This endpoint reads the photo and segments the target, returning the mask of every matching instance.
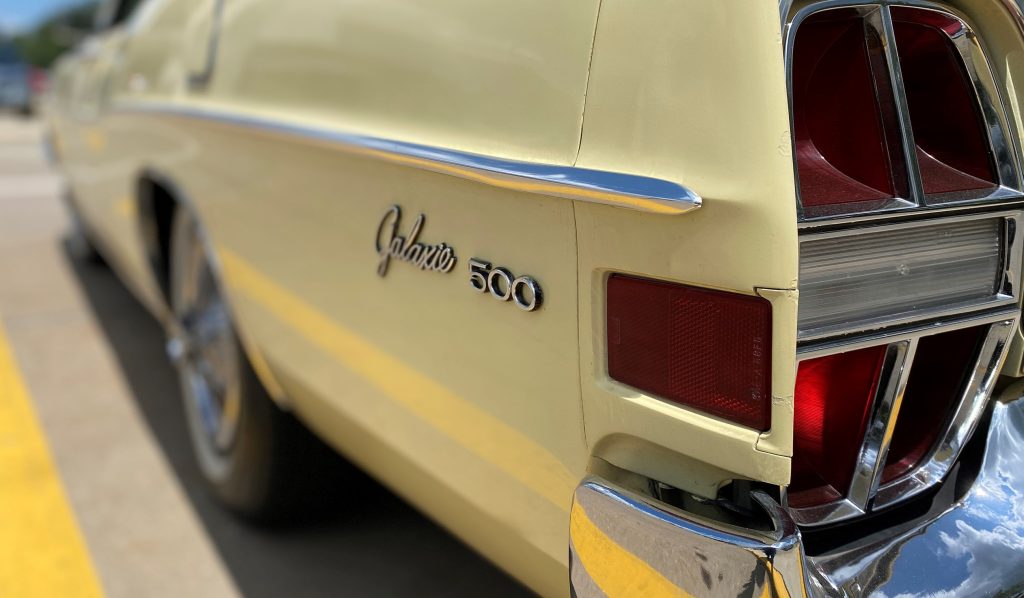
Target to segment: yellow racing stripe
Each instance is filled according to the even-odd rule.
[[[3,329],[0,324],[0,596],[24,598],[66,598],[103,596],[101,587],[68,501]]]
[[[567,511],[577,480],[553,454],[526,435],[455,393],[430,377],[414,369],[318,310],[259,271],[240,256],[221,247],[218,253],[228,286],[254,301],[331,357],[351,368],[387,396],[477,456],[503,471],[563,512]]]
[[[584,509],[577,502],[571,509],[570,537],[577,556],[589,576],[608,598],[684,598],[693,596],[666,578],[658,571],[647,563],[618,544],[604,533],[592,522]]]

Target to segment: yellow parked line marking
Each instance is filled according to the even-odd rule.
[[[3,329],[0,324],[0,596],[26,598],[102,597],[101,587],[68,501]]]
[[[641,559],[618,544],[604,533],[594,524],[581,506],[577,503],[572,506],[570,530],[570,537],[577,556],[591,579],[609,598],[632,597],[659,598],[684,598],[692,596]]]
[[[568,512],[568,506],[577,481],[557,458],[530,438],[349,330],[345,328],[260,272],[235,253],[222,248],[218,252],[227,283],[235,290],[252,299],[319,348],[360,375],[384,394],[481,458],[493,464],[564,512]]]

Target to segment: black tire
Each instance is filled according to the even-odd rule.
[[[106,265],[105,261],[98,249],[92,233],[82,219],[77,205],[69,190],[64,194],[64,202],[67,208],[70,220],[70,225],[66,241],[67,250],[73,259],[79,262],[94,265]]]
[[[195,456],[203,477],[221,503],[242,517],[264,523],[278,523],[318,513],[338,496],[341,459],[292,416],[279,408],[260,383],[244,352],[226,307],[224,313],[225,337],[216,358],[206,359],[203,350],[194,346],[200,341],[194,314],[187,313],[188,298],[185,286],[195,283],[212,285],[211,291],[223,300],[202,232],[194,218],[183,208],[175,212],[171,242],[170,298],[177,331],[169,342],[169,351],[177,362],[188,424]],[[202,359],[219,360],[217,367],[237,375],[237,379],[222,386],[236,393],[237,416],[229,443],[219,434],[211,434],[211,426],[205,420],[195,378]],[[209,277],[205,283],[188,277]],[[183,344],[194,345],[184,349]]]

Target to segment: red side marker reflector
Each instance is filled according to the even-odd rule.
[[[762,298],[613,274],[607,284],[608,369],[610,377],[647,393],[759,430],[769,430],[771,410],[770,370],[771,338],[771,304]]]

